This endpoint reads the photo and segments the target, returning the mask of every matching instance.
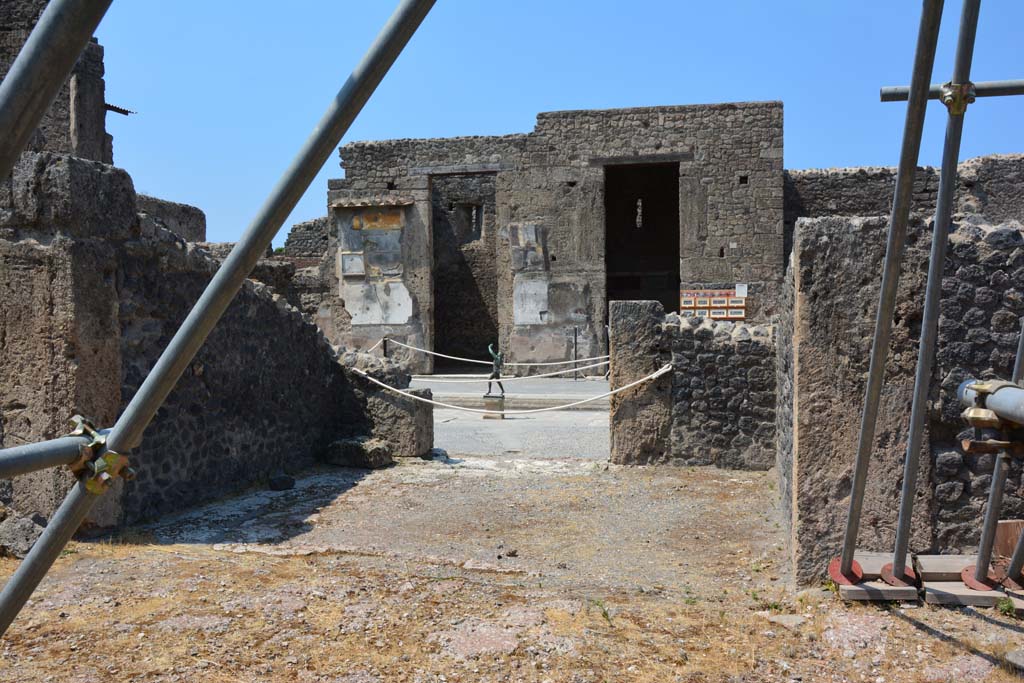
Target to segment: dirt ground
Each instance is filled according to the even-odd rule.
[[[653,682],[842,681],[1019,681],[999,664],[1004,653],[1024,645],[1024,623],[990,610],[843,604],[827,589],[794,591],[786,574],[784,539],[776,521],[774,475],[711,469],[621,468],[593,461],[469,456],[403,463],[375,472],[335,469],[311,473],[286,492],[255,491],[113,539],[71,545],[2,642],[0,681],[200,681],[204,683],[270,681],[351,683],[481,681]],[[3,560],[0,571],[9,575],[16,562]]]

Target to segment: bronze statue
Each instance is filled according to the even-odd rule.
[[[487,396],[491,395],[492,391],[491,382],[492,380],[496,381],[501,392],[501,396],[504,397],[505,391],[500,379],[504,358],[503,353],[499,351],[495,352],[492,344],[489,343],[488,350],[493,359],[492,366],[492,372],[488,378],[488,385]]]

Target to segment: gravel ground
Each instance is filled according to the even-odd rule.
[[[285,681],[339,683],[486,681],[650,682],[853,681],[1017,681],[998,665],[1005,650],[1020,646],[1024,627],[992,610],[844,605],[827,590],[796,592],[788,587],[782,532],[776,526],[772,474],[677,468],[622,468],[586,460],[454,456],[432,461],[404,461],[394,468],[372,472],[338,469],[312,472],[287,492],[257,491],[101,542],[72,544],[5,638],[0,656],[0,681],[203,681]],[[0,570],[8,574],[16,563],[3,560]]]

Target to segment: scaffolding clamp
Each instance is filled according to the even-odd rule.
[[[967,81],[967,82],[960,84],[950,82],[944,83],[941,87],[940,100],[947,108],[951,115],[961,116],[965,113],[967,106],[976,101],[976,92],[974,82]]]
[[[79,458],[68,467],[78,476],[85,476],[86,489],[95,495],[103,494],[117,476],[129,481],[135,478],[136,473],[128,464],[128,457],[106,448],[106,433],[97,430],[91,421],[80,415],[76,415],[71,418],[72,436],[88,436],[91,440],[81,446]]]

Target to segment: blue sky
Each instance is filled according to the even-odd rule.
[[[528,132],[540,111],[778,99],[785,103],[785,164],[787,168],[896,164],[906,105],[878,102],[878,86],[908,84],[921,0],[739,0],[703,3],[674,0],[515,0],[440,0],[344,139],[355,140]],[[393,0],[175,0],[123,0],[114,2],[96,35],[106,49],[107,102],[140,112],[128,118],[108,113],[116,164],[131,172],[138,191],[199,206],[207,213],[209,240],[236,240],[392,10]],[[1024,77],[1024,4],[1018,0],[988,0],[983,4],[972,77],[974,81]],[[961,158],[1024,150],[1024,97],[980,100],[969,109]],[[327,178],[342,176],[336,155],[327,163],[274,243],[280,246],[290,224],[325,214]],[[933,83],[950,79],[960,4],[947,0]],[[938,164],[945,117],[940,103],[929,106],[921,163]]]

